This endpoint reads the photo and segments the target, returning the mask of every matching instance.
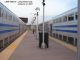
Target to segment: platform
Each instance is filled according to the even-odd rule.
[[[38,40],[36,40],[36,38],[34,34],[30,31],[27,33],[26,33],[24,37],[16,48],[13,49],[15,49],[12,54],[9,54],[12,56],[9,56],[8,60],[76,60],[76,52],[74,52],[71,50],[65,47],[60,44],[57,43],[53,40],[49,40],[49,48],[43,49],[39,48],[38,45]]]

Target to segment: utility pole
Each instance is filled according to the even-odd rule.
[[[37,30],[36,28],[37,32],[37,40],[38,38],[39,33],[38,30],[38,17],[40,9],[39,7],[35,7],[37,8],[35,9],[37,13],[36,16],[37,14]]]
[[[43,6],[43,38],[42,47],[45,48],[44,37],[44,24],[45,12],[45,0],[43,0],[42,4]]]

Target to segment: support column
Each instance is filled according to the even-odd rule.
[[[78,51],[77,52],[77,60],[80,60],[80,0],[78,0],[78,36],[77,47]]]

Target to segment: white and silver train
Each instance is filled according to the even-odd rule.
[[[12,12],[5,6],[1,3],[0,4],[0,51],[1,51],[5,48],[11,43],[19,36],[24,32],[26,31],[26,24],[22,21],[20,20],[22,19],[20,19]]]
[[[49,33],[51,36],[63,41],[73,45],[76,46],[77,46],[77,38],[78,28],[78,24],[77,19],[78,21],[78,15],[77,10],[79,9],[75,8],[70,10],[66,12],[64,12],[64,13],[59,15],[55,17],[50,21],[46,22],[49,24]]]

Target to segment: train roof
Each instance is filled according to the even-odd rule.
[[[64,16],[71,14],[75,12],[77,12],[78,8],[77,10],[77,7],[74,8],[65,12],[54,17],[52,18],[54,19]]]
[[[20,23],[24,24],[24,22],[14,13],[10,10],[4,5],[0,2],[0,7],[7,11],[9,13],[7,14],[12,14],[14,17],[18,19]]]
[[[49,21],[46,21],[50,24],[53,23],[53,19],[54,20],[61,17],[71,14],[78,11],[77,7],[74,8],[65,12],[54,17]]]

